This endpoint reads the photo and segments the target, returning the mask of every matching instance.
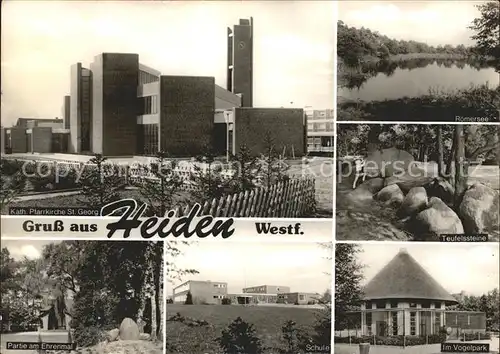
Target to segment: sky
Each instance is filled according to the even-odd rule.
[[[79,61],[87,67],[94,57],[103,52],[137,53],[142,64],[155,68],[165,75],[198,75],[215,77],[216,84],[226,87],[226,62],[227,28],[237,24],[240,18],[254,17],[254,107],[296,107],[333,108],[333,79],[334,29],[335,25],[333,1],[244,1],[200,2],[196,1],[148,2],[36,1],[2,1],[1,57],[2,125],[9,126],[19,117],[53,118],[62,114],[63,96],[69,94],[71,65]]]
[[[43,246],[53,243],[58,243],[61,241],[35,240],[2,240],[2,248],[7,248],[10,254],[10,256],[16,260],[22,260],[25,256],[29,259],[36,259],[42,257]]]
[[[433,46],[450,44],[455,46],[459,44],[472,45],[473,41],[469,37],[474,33],[466,27],[480,14],[474,6],[485,1],[470,1],[466,0],[454,1],[448,0],[436,1],[339,1],[338,8],[338,19],[344,21],[347,25],[358,28],[365,27],[395,39],[413,40],[427,43]]]
[[[500,276],[499,249],[498,244],[479,244],[475,245],[467,244],[434,243],[426,244],[380,244],[367,244],[361,245],[363,252],[358,256],[361,263],[366,265],[364,270],[365,278],[365,283],[369,281],[399,252],[400,248],[406,248],[407,252],[424,268],[449,292],[453,294],[463,291],[472,295],[480,295],[499,287]]]
[[[218,243],[200,242],[183,248],[183,254],[175,258],[175,265],[181,269],[198,269],[199,274],[184,277],[181,281],[167,285],[167,295],[171,295],[173,287],[177,286],[188,280],[199,280],[219,282],[228,282],[228,293],[242,293],[242,288],[263,285],[289,286],[292,292],[312,292],[323,293],[327,288],[331,288],[331,276],[324,273],[331,273],[333,265],[331,260],[327,259],[333,252],[322,247],[317,243],[281,242],[251,243],[247,242],[241,243],[236,242]]]

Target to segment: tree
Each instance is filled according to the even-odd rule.
[[[172,283],[178,281],[182,281],[184,276],[189,275],[198,274],[199,272],[194,269],[182,269],[178,267],[175,263],[175,258],[184,253],[181,249],[182,245],[187,246],[191,244],[186,241],[167,241],[166,244],[166,254],[167,280]]]
[[[45,261],[47,275],[53,279],[65,289],[76,293],[79,291],[78,275],[80,268],[85,261],[86,241],[67,241],[59,243],[52,243],[44,247],[42,254]]]
[[[20,194],[25,190],[26,183],[27,179],[25,175],[21,172],[20,166],[13,171],[8,171],[10,170],[9,166],[10,162],[6,160],[2,159],[0,165],[0,176],[1,180],[0,197],[0,208],[4,209],[3,208],[10,203]]]
[[[443,142],[443,138],[442,129],[441,125],[438,125],[436,129],[437,129],[437,140],[438,160],[438,175],[440,176],[444,176],[444,157]]]
[[[212,147],[208,146],[204,148],[203,154],[196,157],[196,163],[193,167],[194,171],[191,175],[190,179],[194,188],[191,194],[194,200],[199,203],[202,204],[215,198],[219,198],[225,194],[225,192],[229,187],[228,183],[222,174],[222,166],[215,160],[216,154]]]
[[[468,295],[459,300],[459,304],[452,308],[463,311],[467,311],[484,312],[486,315],[486,324],[487,330],[498,330],[498,326],[500,322],[500,301],[498,288],[495,288],[487,293],[480,296]]]
[[[259,164],[258,157],[252,153],[250,149],[246,145],[242,145],[236,154],[231,155],[231,163],[235,172],[234,176],[231,180],[231,184],[235,191],[238,192],[247,191],[256,187],[255,179],[259,174],[261,169]]]
[[[265,153],[261,155],[260,162],[260,168],[259,168],[262,173],[264,180],[264,186],[269,187],[274,184],[283,181],[287,176],[286,172],[290,168],[284,161],[281,156],[277,154],[275,144],[273,139],[269,132],[266,132],[264,139]]]
[[[454,205],[457,211],[460,204],[467,185],[468,164],[465,158],[465,146],[464,129],[463,125],[459,124],[455,126],[455,139],[456,143],[455,164],[454,191],[455,190]]]
[[[360,302],[362,297],[361,282],[363,278],[362,270],[363,266],[358,262],[357,255],[360,251],[359,246],[354,244],[337,244],[335,248],[335,328],[339,330],[346,328],[347,324],[347,313],[358,308]]]
[[[472,24],[469,28],[477,32],[471,38],[477,42],[476,47],[477,51],[482,55],[487,56],[491,56],[495,58],[498,66],[500,62],[500,2],[496,0],[481,4],[476,6],[480,13],[480,17],[473,20]],[[496,69],[500,69],[499,65]]]
[[[192,305],[193,303],[193,299],[192,294],[189,290],[186,296],[185,305]]]
[[[143,284],[140,290],[138,302],[139,302],[139,307],[137,315],[137,322],[142,323],[147,300],[148,298],[150,301],[151,313],[151,337],[154,341],[160,335],[157,322],[162,323],[162,313],[158,318],[157,314],[160,307],[159,300],[161,299],[162,285],[161,285],[163,265],[163,242],[149,242],[145,245],[144,256],[146,264]]]
[[[81,188],[81,202],[91,208],[100,208],[114,201],[119,200],[119,190],[124,188],[124,184],[123,179],[119,177],[120,172],[118,167],[106,162],[106,158],[99,154],[96,154],[89,162],[78,184]]]
[[[157,153],[155,162],[151,164],[151,168],[146,168],[147,172],[152,171],[152,176],[145,176],[140,179],[139,183],[136,184],[142,197],[144,198],[148,206],[148,213],[156,216],[163,217],[168,210],[173,207],[175,198],[183,184],[182,180],[176,172],[177,163],[173,160],[167,160],[168,153],[161,151]]]

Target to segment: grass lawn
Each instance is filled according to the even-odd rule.
[[[201,327],[191,327],[179,322],[167,321],[166,325],[167,345],[167,353],[183,353],[187,354],[220,353],[221,350],[215,340],[228,325],[238,317],[253,325],[264,346],[270,348],[283,347],[281,328],[287,320],[294,320],[298,326],[310,331],[315,323],[317,310],[304,308],[259,306],[217,305],[188,305],[168,304],[167,309],[167,319],[176,314],[193,319],[207,321],[210,325]]]
[[[316,179],[316,194],[317,210],[316,217],[331,218],[333,211],[333,159],[323,158],[319,158],[306,165],[302,165],[302,160],[298,163],[292,163],[289,172],[290,176],[298,178],[303,177],[308,177]],[[35,196],[27,196],[28,200],[19,200],[2,207],[1,214],[8,214],[8,207],[31,207],[36,208],[59,207],[85,207],[85,205],[78,200],[82,198],[78,194],[68,195],[58,195],[40,194],[40,200]],[[184,206],[193,200],[188,192],[180,192],[174,204]],[[127,190],[120,192],[121,198],[141,199],[138,190]]]
[[[317,217],[331,218],[333,214],[333,183],[334,163],[332,158],[319,158],[306,165],[292,165],[289,171],[290,175],[295,176],[301,175],[305,177],[311,177],[315,179],[316,183],[315,182],[317,209]]]

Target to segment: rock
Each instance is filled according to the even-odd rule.
[[[407,216],[411,216],[418,213],[427,207],[427,195],[426,191],[424,187],[413,187],[408,193],[405,197],[401,206],[396,215],[401,218]]]
[[[377,193],[374,197],[378,200],[382,202],[387,205],[399,207],[405,198],[403,193],[397,184],[392,184],[385,187]]]
[[[384,179],[382,178],[373,178],[363,182],[363,183],[356,188],[357,189],[362,189],[370,192],[372,195],[378,193],[384,186]]]
[[[485,233],[492,232],[497,234],[500,225],[499,218],[500,213],[499,202],[499,193],[491,188],[481,183],[475,183],[467,189],[459,207],[459,214],[463,222],[464,228],[466,233]]]
[[[150,340],[151,336],[150,334],[145,333],[141,333],[140,336],[140,340]]]
[[[372,177],[383,176],[381,177],[398,176],[404,176],[408,174],[412,175],[414,177],[419,176],[424,172],[414,163],[414,159],[412,155],[406,151],[395,148],[387,148],[389,149],[376,150],[370,153],[366,159],[365,170],[368,176]]]
[[[432,197],[428,204],[428,208],[420,212],[415,218],[413,222],[413,231],[416,237],[416,240],[429,241],[439,241],[439,235],[446,234],[464,234],[463,224],[457,214],[440,199],[436,197]]]
[[[139,340],[140,335],[139,332],[139,328],[135,321],[129,318],[125,318],[122,322],[120,326],[119,333],[120,340]]]
[[[445,179],[441,177],[436,177],[430,182],[423,186],[427,189],[426,190],[429,197],[437,197],[445,203],[449,205],[453,202],[455,191],[453,186]]]
[[[374,195],[383,188],[383,178],[374,178],[364,182],[355,189],[346,194],[346,199],[351,203],[355,204],[361,202],[359,201],[372,200]]]
[[[107,338],[108,342],[112,342],[117,340],[120,333],[120,330],[118,329],[112,329],[106,333],[106,340]]]
[[[385,187],[393,184],[397,184],[405,196],[412,188],[424,186],[432,181],[433,177],[424,176],[418,177],[413,177],[408,174],[404,176],[392,176],[385,178],[384,183]]]

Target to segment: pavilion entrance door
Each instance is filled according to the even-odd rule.
[[[376,324],[377,332],[376,332],[378,336],[382,336],[383,337],[388,335],[388,327],[387,322],[383,321],[377,321]]]

